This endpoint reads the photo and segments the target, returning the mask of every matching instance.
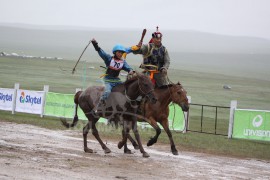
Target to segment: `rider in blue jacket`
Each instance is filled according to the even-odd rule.
[[[95,49],[98,53],[100,57],[104,60],[106,67],[107,68],[106,73],[103,79],[105,86],[105,90],[101,98],[99,103],[96,107],[97,109],[100,104],[105,105],[105,101],[109,96],[113,87],[117,85],[122,83],[121,79],[119,77],[120,71],[123,70],[127,72],[131,75],[133,74],[133,70],[128,64],[125,59],[122,58],[122,54],[126,52],[126,48],[123,46],[119,44],[115,45],[112,50],[113,56],[103,51],[98,45],[97,41],[94,39],[92,39],[92,43]]]

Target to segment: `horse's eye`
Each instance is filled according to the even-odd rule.
[[[176,93],[180,95],[182,93],[179,91]]]

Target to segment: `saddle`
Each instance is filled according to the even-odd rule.
[[[150,79],[155,87],[156,87],[156,80],[154,78],[154,74],[159,73],[158,68],[158,66],[149,64],[142,64],[141,63],[140,68],[144,69],[142,73],[147,74],[150,78]]]

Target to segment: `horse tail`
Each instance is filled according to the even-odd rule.
[[[82,91],[79,91],[75,94],[74,98],[74,102],[77,106],[79,102],[79,96],[81,95]],[[76,110],[76,112],[77,112],[77,111]]]
[[[75,109],[75,114],[73,120],[73,121],[70,125],[68,122],[67,123],[65,119],[61,119],[63,125],[68,128],[76,126],[77,123],[79,119],[78,118],[77,112],[78,108],[79,100],[79,96],[81,95],[82,91],[78,91],[75,95],[74,97]]]

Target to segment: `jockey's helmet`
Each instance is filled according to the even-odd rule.
[[[118,44],[114,46],[112,50],[112,52],[114,55],[116,51],[120,51],[124,53],[126,52],[126,48],[122,45]]]

